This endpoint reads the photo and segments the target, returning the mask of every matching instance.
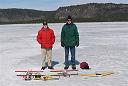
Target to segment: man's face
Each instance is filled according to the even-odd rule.
[[[49,27],[47,25],[43,25],[44,29],[45,28]]]
[[[67,22],[69,24],[71,24],[72,20],[70,19],[68,19]]]

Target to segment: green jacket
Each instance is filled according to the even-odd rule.
[[[71,23],[70,25],[66,24],[63,26],[61,33],[61,45],[62,47],[71,46],[69,47],[75,46],[79,46],[79,34],[77,28],[75,24]]]

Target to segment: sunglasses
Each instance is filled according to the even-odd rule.
[[[69,19],[66,21],[71,21],[71,19]]]

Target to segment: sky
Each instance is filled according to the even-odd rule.
[[[60,7],[73,5],[77,5],[91,3],[123,3],[128,4],[128,0],[0,0],[0,7],[1,9],[12,8],[16,8],[31,9],[39,10],[48,11],[56,10]]]

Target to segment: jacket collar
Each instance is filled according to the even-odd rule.
[[[66,25],[73,25],[73,22],[69,23],[71,24],[66,23]]]
[[[46,31],[46,30],[50,30],[49,26],[47,29],[42,27],[41,30]]]

